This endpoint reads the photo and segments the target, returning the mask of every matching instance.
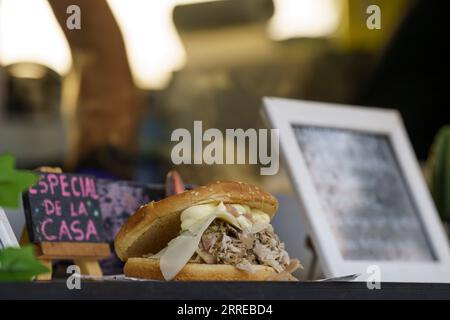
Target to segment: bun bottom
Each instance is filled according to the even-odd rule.
[[[264,281],[276,275],[276,271],[270,267],[258,265],[254,266],[255,272],[251,273],[240,270],[231,265],[213,264],[215,265],[207,264],[188,263],[176,276],[173,280],[178,281]],[[165,280],[160,270],[159,263],[159,259],[139,258],[131,258],[127,260],[124,269],[124,274],[128,277],[157,280]]]

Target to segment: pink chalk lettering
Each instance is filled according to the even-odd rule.
[[[53,215],[55,212],[55,206],[52,201],[48,199],[44,199],[43,203],[44,205],[45,213],[48,215]]]
[[[72,194],[68,191],[69,183],[67,181],[67,176],[63,175],[60,176],[61,191],[61,195],[64,197],[70,197],[71,195]]]
[[[49,235],[46,230],[47,223],[48,224],[52,224],[53,222],[54,221],[50,218],[46,218],[45,220],[41,222],[41,227],[40,229],[41,233],[44,237],[46,241],[52,241],[56,240],[57,237],[54,235]]]
[[[59,200],[55,200],[54,204],[55,208],[55,214],[58,216],[62,216],[62,208],[61,201]]]
[[[86,196],[91,198],[92,199],[97,200],[98,198],[98,196],[96,192],[95,181],[91,178],[86,178]]]
[[[75,197],[79,197],[81,196],[81,192],[77,190],[76,186],[77,178],[75,177],[71,177],[71,187],[72,193]]]
[[[84,234],[83,230],[78,227],[80,225],[80,221],[77,220],[72,222],[70,228],[72,232],[74,235],[74,239],[78,241],[83,241],[84,239]]]
[[[99,238],[99,236],[96,229],[94,222],[90,219],[89,218],[87,225],[86,237],[86,241],[89,241],[91,237],[95,237],[95,238],[98,242]]]
[[[72,202],[71,201],[69,205],[70,209],[70,216],[73,217],[77,217],[78,215],[77,211],[74,206],[74,203]]]
[[[47,215],[51,215],[62,216],[62,208],[61,201],[59,200],[55,200],[53,203],[52,201],[48,199],[44,199],[43,203],[45,212]]]
[[[67,237],[67,239],[71,241],[72,239],[72,235],[70,233],[69,229],[65,220],[62,220],[60,227],[59,234],[59,240],[63,240],[63,237]]]
[[[40,187],[40,194],[44,194],[48,192],[48,185],[45,180],[45,176],[41,175],[40,180],[38,184]]]
[[[51,194],[54,195],[55,193],[55,188],[59,185],[58,176],[54,174],[49,174],[47,177],[47,178],[49,182]]]
[[[80,184],[81,192],[82,196],[85,197],[85,183],[83,181],[83,177],[79,177],[78,179]]]
[[[28,194],[35,195],[37,194],[37,190],[34,188],[37,186],[31,186],[28,191],[30,193]]]
[[[76,217],[84,215],[84,216],[88,216],[88,212],[84,203],[81,201],[78,205],[78,207],[74,202],[70,202],[70,206],[69,204],[70,210],[70,216],[72,217]]]
[[[81,201],[79,207],[78,211],[78,215],[80,216],[85,215],[83,216],[88,216],[88,212],[84,203],[82,202]]]

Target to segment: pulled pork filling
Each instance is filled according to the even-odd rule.
[[[244,270],[249,272],[253,272],[252,265],[263,265],[271,267],[280,273],[286,270],[291,262],[288,254],[285,249],[285,246],[274,232],[273,227],[269,225],[260,231],[253,233],[246,229],[241,230],[220,219],[215,219],[203,234],[193,258],[192,262],[212,264],[223,264],[232,265],[239,269]]]

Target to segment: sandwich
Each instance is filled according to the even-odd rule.
[[[124,224],[115,239],[115,249],[119,258],[125,262],[124,272],[127,277],[160,280],[211,281],[253,281],[276,280],[297,280],[290,274],[301,266],[298,260],[290,258],[283,244],[274,232],[270,222],[278,207],[278,201],[270,194],[253,185],[240,182],[216,182],[195,189],[183,192],[143,206]]]

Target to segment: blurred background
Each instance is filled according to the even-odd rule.
[[[203,128],[266,128],[260,113],[262,96],[272,96],[398,109],[402,113],[417,156],[422,163],[427,159],[435,136],[441,127],[450,122],[447,70],[449,25],[443,1],[411,0],[209,0],[0,0],[0,153],[9,152],[16,156],[18,168],[31,169],[41,166],[60,166],[66,171],[95,174],[100,177],[127,179],[155,183],[163,182],[166,172],[172,168],[170,133],[177,128],[192,128],[194,120],[203,120]],[[189,165],[176,167],[187,183],[200,184],[214,180],[235,179],[255,183],[278,195],[284,212],[276,217],[274,226],[281,230],[289,251],[304,262],[311,260],[310,253],[297,245],[305,234],[304,226],[299,219],[282,218],[298,214],[298,207],[284,167],[276,176],[259,176],[259,166],[234,165],[218,166]],[[381,29],[370,30],[365,23],[371,14],[366,9],[375,4],[381,9]],[[67,28],[68,7],[75,4],[81,9],[81,29]],[[11,222],[19,236],[25,221],[13,218]]]
[[[426,160],[434,135],[449,119],[446,73],[443,65],[448,53],[444,40],[449,28],[439,1],[401,0],[176,0],[146,1],[94,0],[0,0],[0,152],[8,151],[17,156],[19,168],[32,168],[43,165],[61,166],[68,170],[159,183],[170,166],[170,133],[176,128],[192,128],[193,120],[203,120],[204,128],[265,128],[259,112],[263,95],[394,108],[401,110],[419,160]],[[257,166],[232,165],[224,166],[191,165],[178,168],[187,181],[200,184],[210,180],[236,178],[260,184],[275,192],[290,193],[289,183],[283,168],[276,177],[260,177]],[[77,4],[81,10],[81,29],[69,30],[66,25],[68,6]],[[381,29],[369,30],[366,25],[369,14],[365,10],[374,3],[381,8]]]

